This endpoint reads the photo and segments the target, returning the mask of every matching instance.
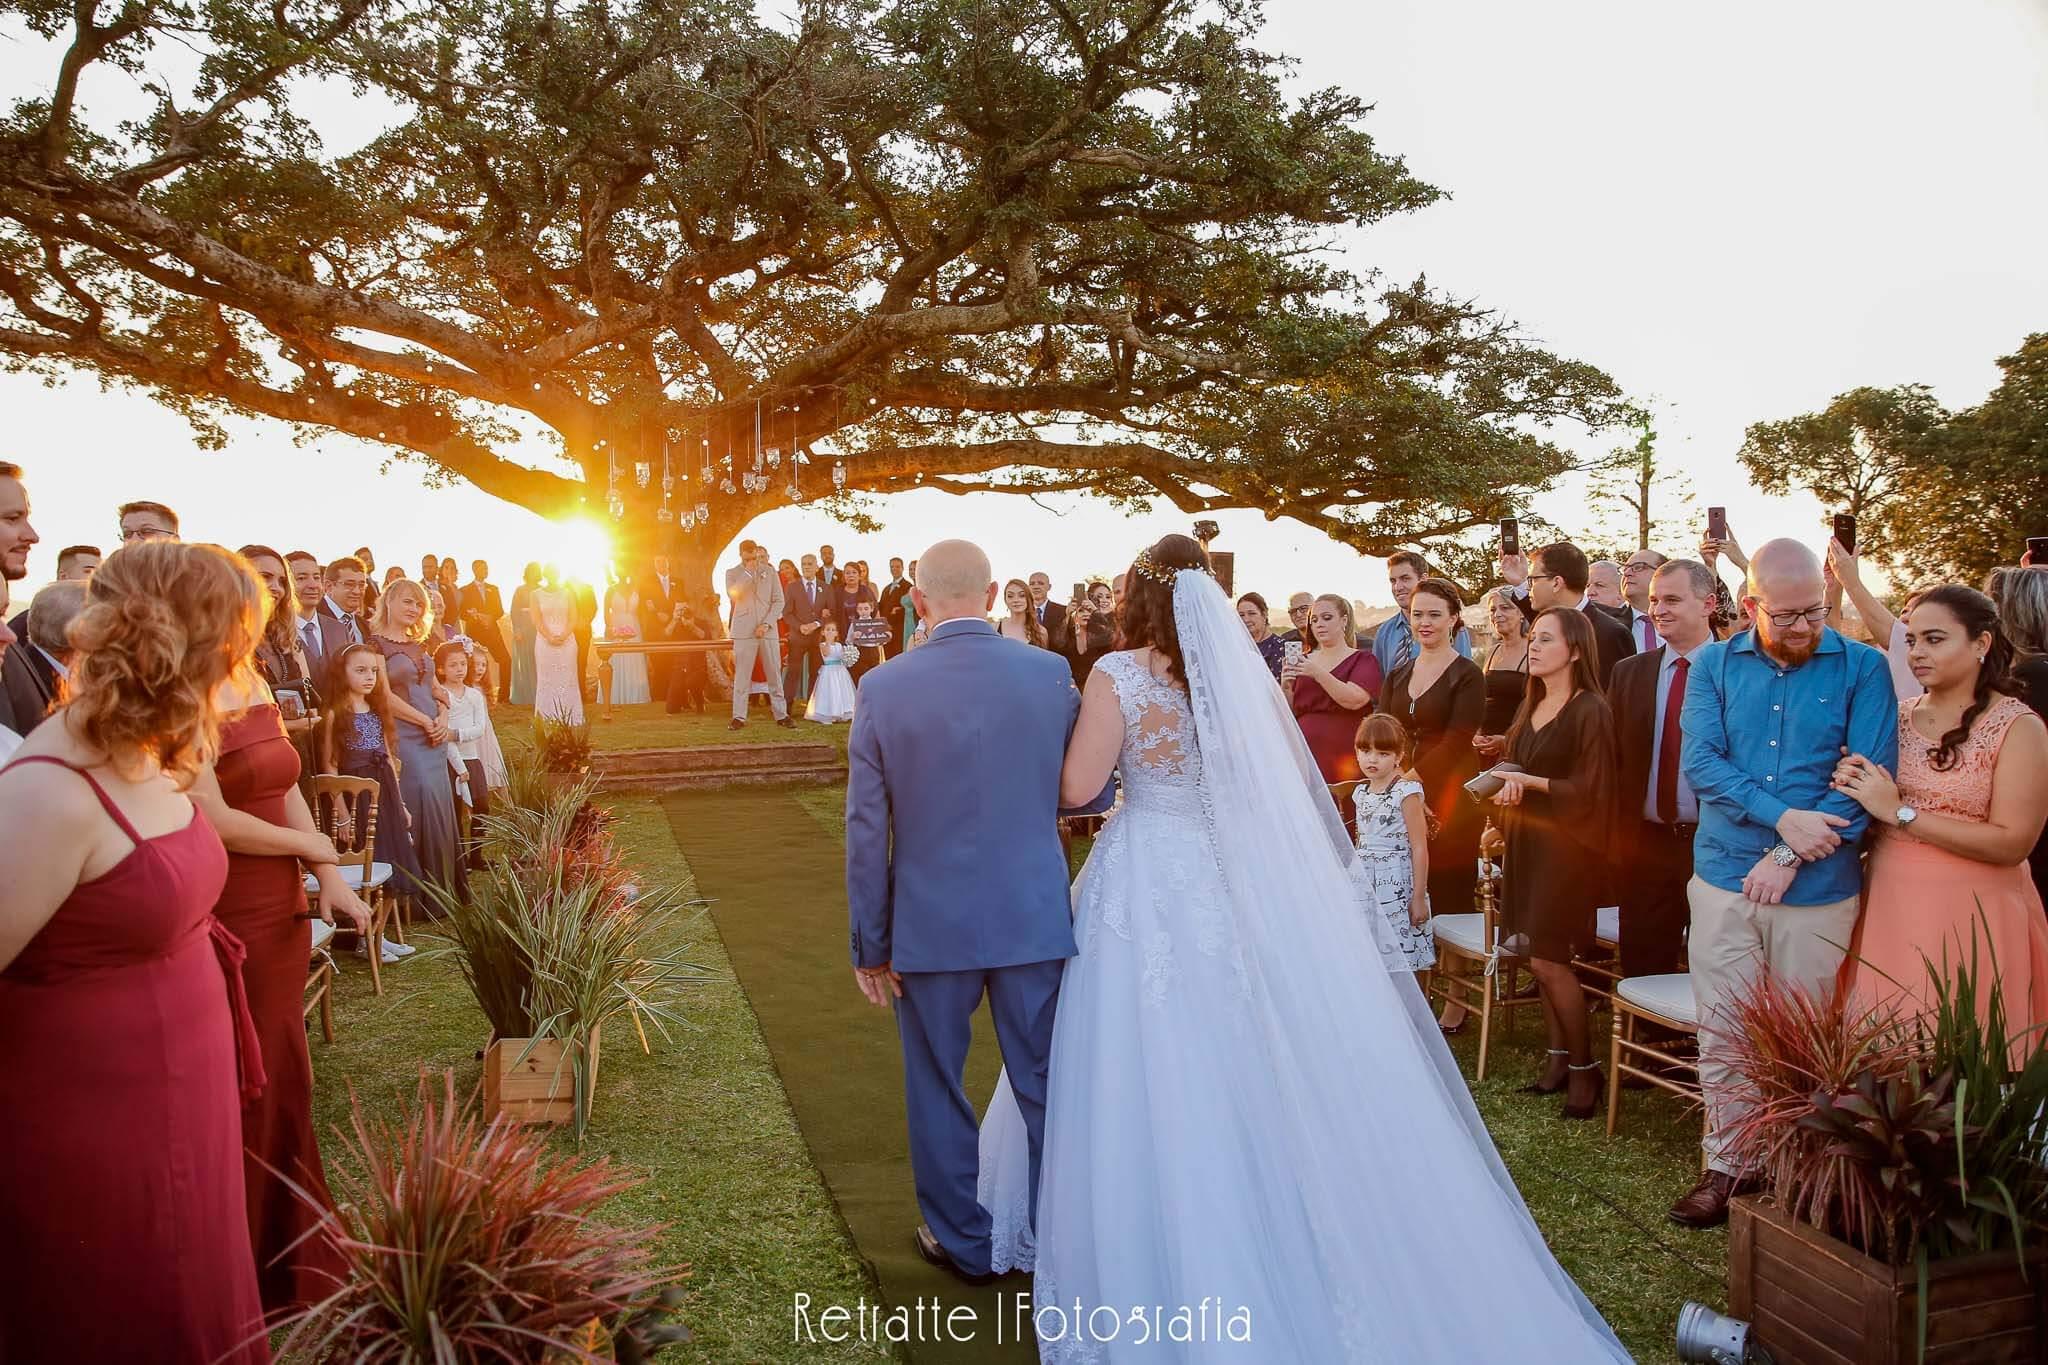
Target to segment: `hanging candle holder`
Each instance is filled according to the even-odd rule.
[[[625,500],[615,492],[608,497],[608,509],[615,520],[623,518],[625,510]]]
[[[657,520],[665,525],[674,521],[674,513],[666,502],[657,510]]]
[[[836,490],[842,490],[846,487],[847,479],[847,471],[843,461],[835,461],[832,472],[832,481]]]
[[[680,519],[678,524],[681,531],[685,533],[690,533],[694,531],[696,524],[696,518],[693,512],[685,512]]]
[[[733,495],[736,491],[736,486],[731,478],[728,477],[721,480],[719,487],[721,492],[727,495]]]
[[[767,466],[772,469],[779,468],[782,460],[782,449],[778,446],[769,446],[765,453]]]
[[[707,502],[700,501],[696,504],[695,513],[697,520],[702,521],[708,520],[709,514],[709,507]]]
[[[647,461],[636,461],[635,466],[635,477],[637,485],[643,490],[649,488],[652,478],[652,464]]]

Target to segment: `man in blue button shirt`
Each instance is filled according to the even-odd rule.
[[[1682,772],[1700,807],[1690,901],[1690,968],[1700,1023],[1700,1078],[1708,1108],[1707,1170],[1699,1185],[1670,1210],[1674,1221],[1701,1228],[1725,1221],[1728,1200],[1751,1186],[1725,1144],[1736,1077],[1713,1027],[1765,966],[1792,984],[1820,991],[1833,983],[1855,924],[1861,880],[1860,842],[1868,822],[1862,807],[1829,785],[1843,752],[1863,753],[1889,769],[1897,763],[1897,705],[1883,654],[1824,627],[1827,608],[1821,565],[1811,551],[1794,540],[1777,540],[1760,547],[1751,562],[1746,597],[1755,628],[1701,650],[1690,672],[1682,715]]]
[[[1386,560],[1390,587],[1397,604],[1397,613],[1380,623],[1373,637],[1371,651],[1380,664],[1382,678],[1390,678],[1395,670],[1412,661],[1419,654],[1407,615],[1414,589],[1431,573],[1426,561],[1419,553],[1403,550],[1392,555]],[[1471,658],[1471,633],[1460,623],[1457,628],[1453,643],[1458,653],[1465,658]],[[1304,625],[1301,639],[1309,641]]]

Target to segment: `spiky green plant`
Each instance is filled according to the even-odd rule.
[[[587,1126],[592,1093],[588,1043],[608,1021],[629,1021],[644,1050],[651,1049],[648,1027],[667,1040],[670,1025],[683,1023],[679,1008],[682,993],[708,976],[705,968],[661,947],[685,911],[701,906],[667,890],[632,897],[626,868],[610,839],[602,812],[569,792],[536,811],[515,809],[487,821],[488,868],[470,879],[466,897],[439,886],[427,887],[463,975],[497,1037],[560,1040],[572,1075],[575,1131],[579,1141]]]
[[[570,720],[564,713],[550,716],[536,715],[533,720],[534,750],[545,770],[552,773],[578,773],[587,769],[590,763],[593,747],[587,722]]]
[[[661,1319],[677,1303],[685,1269],[653,1265],[651,1247],[661,1228],[614,1228],[595,1216],[611,1198],[641,1182],[604,1161],[563,1158],[551,1151],[544,1133],[501,1120],[483,1124],[472,1108],[456,1103],[453,1072],[443,1072],[438,1085],[422,1070],[416,1106],[397,1121],[368,1119],[353,1093],[351,1129],[327,1150],[327,1168],[335,1209],[302,1192],[326,1219],[317,1235],[331,1238],[345,1267],[334,1293],[286,1319],[277,1359],[307,1365],[346,1362],[404,1365],[420,1362],[497,1361],[517,1365],[562,1361],[641,1360],[688,1332]]]

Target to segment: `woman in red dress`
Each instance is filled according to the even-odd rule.
[[[269,689],[252,668],[230,678],[215,697],[224,717],[216,759],[200,769],[190,793],[228,848],[228,876],[214,914],[247,948],[243,974],[267,1080],[263,1092],[242,1105],[247,1214],[263,1306],[267,1312],[319,1302],[335,1290],[343,1263],[330,1241],[312,1233],[322,1214],[291,1186],[331,1206],[311,1113],[312,1075],[302,1004],[310,951],[301,863],[318,879],[320,912],[330,924],[339,910],[368,943],[368,911],[339,875],[333,843],[319,833],[297,784],[301,767]],[[290,584],[281,555],[262,545],[240,551],[269,592],[273,624],[280,612],[288,614]]]
[[[221,840],[182,789],[217,740],[216,688],[249,662],[262,623],[262,589],[241,562],[216,547],[155,540],[121,548],[98,571],[69,637],[79,650],[60,711],[28,737],[0,781],[0,1038],[7,1040],[8,1083],[0,1092],[0,1233],[8,1268],[0,1277],[0,1358],[9,1361],[268,1361],[244,1201],[240,1098],[262,1087],[261,1062],[242,992],[241,947],[211,914],[227,876]]]
[[[1370,650],[1358,648],[1351,604],[1340,596],[1325,593],[1312,603],[1308,649],[1298,662],[1283,662],[1282,682],[1306,742],[1325,782],[1335,784],[1361,778],[1354,740],[1361,720],[1374,709],[1382,683],[1380,666]],[[1348,829],[1356,816],[1347,808],[1344,812]]]

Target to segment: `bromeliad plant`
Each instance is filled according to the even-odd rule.
[[[593,750],[588,723],[572,722],[565,715],[545,716],[536,715],[533,720],[533,747],[544,771],[557,774],[581,774],[589,768]]]
[[[1734,1009],[1732,1024],[1721,1031],[1746,1094],[1730,1136],[1736,1155],[1762,1173],[1765,1185],[1787,1213],[1894,1267],[2008,1248],[2021,1257],[2048,1229],[2048,1048],[2011,1032],[1995,968],[1981,974],[1973,948],[1969,963],[1929,970],[1934,1008],[1927,1017],[1845,1010],[1832,991],[1810,992],[1765,973]]]
[[[612,1197],[640,1183],[603,1160],[588,1162],[551,1153],[546,1133],[501,1120],[487,1124],[456,1101],[453,1072],[444,1072],[437,1085],[423,1070],[415,1109],[397,1121],[367,1119],[352,1093],[352,1127],[329,1152],[327,1169],[336,1207],[301,1192],[326,1220],[317,1235],[331,1238],[345,1266],[335,1292],[286,1320],[277,1359],[298,1363],[492,1361],[549,1365],[562,1361],[645,1361],[668,1342],[689,1340],[682,1325],[662,1320],[680,1299],[685,1270],[654,1265],[651,1247],[659,1228],[621,1229],[596,1217]]]

